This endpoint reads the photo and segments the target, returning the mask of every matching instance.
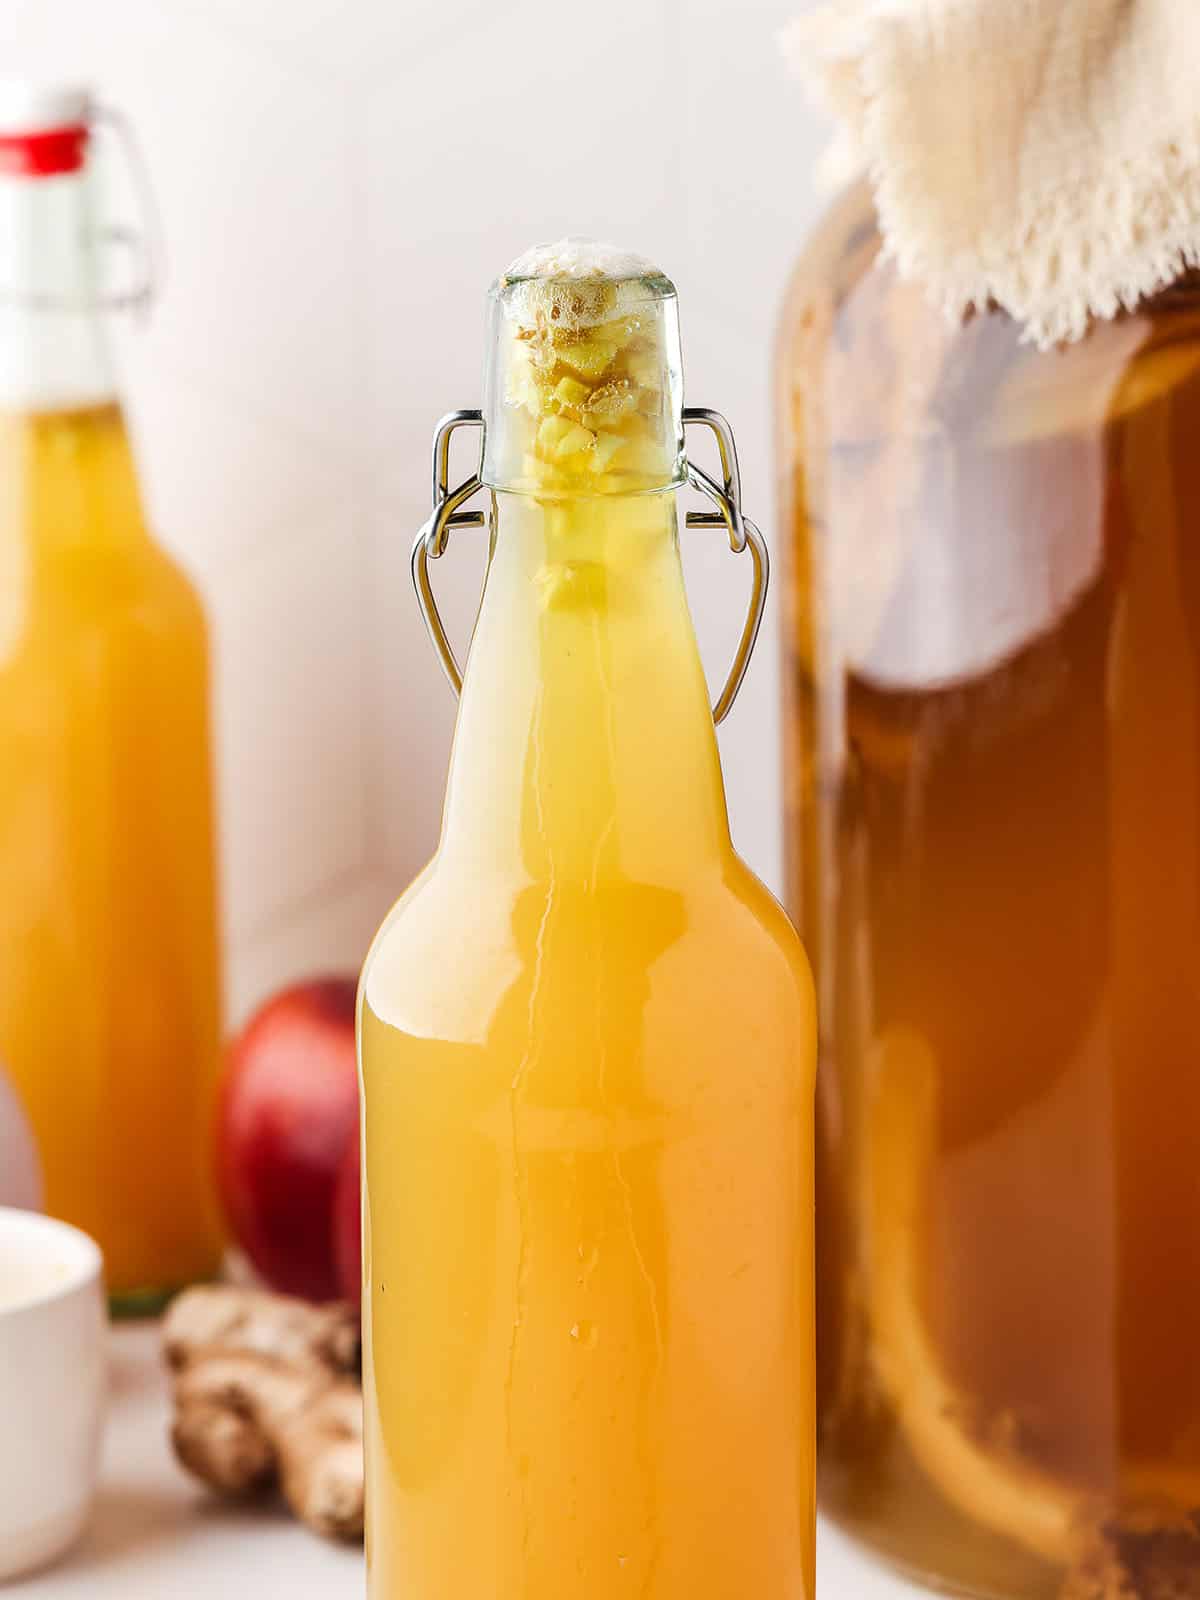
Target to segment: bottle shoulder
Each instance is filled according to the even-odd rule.
[[[746,925],[746,937],[766,951],[772,951],[791,968],[795,969],[802,985],[810,994],[812,987],[811,970],[806,951],[798,931],[778,898],[741,858],[735,856],[731,884],[735,898],[745,906],[750,916]]]
[[[552,1004],[553,994],[581,995],[594,980],[608,986],[610,994],[640,994],[645,1004],[686,1004],[698,1015],[710,1008],[772,1018],[784,1029],[809,1031],[814,1008],[811,973],[801,942],[778,902],[740,860],[732,858],[724,871],[703,874],[684,886],[623,882],[587,886],[547,882],[462,881],[433,862],[396,904],[379,931],[364,966],[361,997],[379,1018],[416,1034],[452,1028],[483,1037],[492,1015],[518,991]]]
[[[699,1104],[774,1105],[780,1115],[804,1116],[816,1063],[816,1011],[808,962],[788,918],[750,871],[740,865],[690,885],[521,883],[478,883],[463,897],[430,868],[388,916],[363,969],[360,1005],[363,1070],[369,1078],[390,1072],[448,1072],[502,1098],[519,1074],[531,1103],[583,1102],[606,1082],[605,1105],[627,1099],[683,1109]]]
[[[145,530],[138,539],[120,547],[102,548],[57,563],[41,591],[42,620],[53,635],[92,638],[115,634],[136,641],[148,651],[170,655],[178,651],[207,657],[208,639],[207,613],[197,586],[174,557]]]
[[[538,905],[565,918],[574,931],[621,934],[640,912],[666,920],[677,935],[724,928],[729,937],[772,947],[787,961],[805,957],[801,939],[779,900],[738,854],[731,851],[723,862],[680,881],[644,882],[620,876],[589,882],[536,878],[447,865],[436,854],[393,904],[376,933],[365,963],[392,958],[395,951],[453,936],[468,949],[487,945],[498,914],[502,921],[520,924],[522,904]]]
[[[155,608],[202,625],[203,608],[195,583],[145,519],[133,447],[121,405],[114,402],[37,413],[0,409],[0,475],[18,490],[0,506],[0,550],[36,574],[36,585],[48,609],[79,616]]]
[[[145,529],[145,535],[149,553],[145,565],[147,588],[161,600],[164,607],[202,633],[207,634],[207,612],[197,583],[184,566],[151,529]]]

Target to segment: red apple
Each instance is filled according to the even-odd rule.
[[[345,1150],[335,1189],[333,1224],[333,1249],[342,1297],[357,1304],[361,1300],[362,1273],[361,1172],[361,1145],[357,1126]]]
[[[328,977],[292,985],[259,1009],[231,1045],[219,1103],[218,1164],[224,1203],[235,1238],[270,1288],[320,1301],[338,1297],[340,1283],[333,1242],[334,1197],[339,1171],[358,1124],[358,1091],[355,1042],[355,979]]]

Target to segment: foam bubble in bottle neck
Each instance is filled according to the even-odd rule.
[[[572,238],[536,247],[519,256],[493,286],[489,298],[489,347],[486,385],[484,481],[495,489],[559,498],[652,492],[677,487],[683,478],[682,379],[676,294],[671,281],[643,257],[591,240]]]

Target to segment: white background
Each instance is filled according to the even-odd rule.
[[[119,335],[144,488],[153,525],[202,585],[213,627],[230,1020],[282,981],[321,967],[355,968],[379,918],[434,846],[454,708],[418,620],[407,571],[409,544],[428,510],[430,436],[442,411],[479,402],[485,287],[507,261],[534,240],[588,231],[654,256],[680,287],[689,402],[723,409],[738,433],[748,507],[777,546],[769,400],[771,345],[784,283],[818,206],[810,175],[824,136],[782,68],[774,36],[803,0],[196,0],[0,0],[0,72],[85,77],[135,122],[156,187],[170,250],[168,289],[148,329]],[[50,1600],[152,1592],[162,1600],[239,1590],[251,1566],[262,1595],[361,1596],[361,1563],[288,1524],[263,1521],[211,1508],[170,1465],[152,1334],[121,1334],[104,1484],[91,1535],[67,1563],[20,1589]],[[746,859],[779,888],[777,590],[751,674],[721,740],[735,836]],[[694,613],[711,681],[718,682],[737,634],[748,577],[710,534],[690,535],[687,554]],[[877,1600],[908,1594],[822,1530],[821,1595]],[[470,534],[436,572],[458,637],[469,627],[482,564]]]
[[[233,1021],[280,981],[323,966],[356,967],[379,917],[434,847],[454,707],[419,623],[406,568],[410,543],[428,508],[430,431],[442,411],[478,402],[487,283],[526,244],[570,231],[604,235],[658,259],[680,287],[688,401],[722,409],[736,426],[748,507],[774,538],[769,356],[783,285],[816,209],[810,174],[823,135],[781,64],[775,34],[804,0],[379,0],[0,0],[0,72],[84,76],[135,122],[157,190],[170,249],[167,291],[148,329],[119,337],[145,492],[153,525],[201,583],[214,632],[229,1010]],[[774,888],[779,884],[776,592],[756,663],[721,741],[736,839],[742,852]],[[719,680],[735,638],[748,577],[712,533],[692,533],[688,561],[694,612],[711,681]],[[469,625],[481,570],[479,535],[466,534],[436,574],[460,639]]]

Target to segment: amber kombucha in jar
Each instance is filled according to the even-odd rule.
[[[1188,279],[1067,348],[1039,353],[999,310],[952,327],[882,260],[868,193],[854,189],[837,207],[797,272],[786,304],[777,372],[786,560],[785,715],[790,899],[816,970],[822,1046],[818,1099],[818,1351],[823,1499],[832,1516],[895,1563],[951,1592],[1016,1600],[1132,1600],[1200,1592],[1200,1148],[1200,290]]]

